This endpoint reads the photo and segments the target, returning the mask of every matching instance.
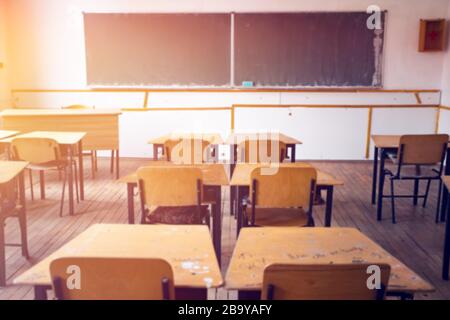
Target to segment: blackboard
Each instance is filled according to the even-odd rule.
[[[86,49],[87,81],[88,85],[115,86],[230,86],[231,26],[231,14],[158,14],[136,13],[125,14],[107,13],[84,13],[84,20]]]
[[[234,20],[235,26],[234,32],[235,42],[235,84],[240,85],[245,81],[252,81],[256,85],[262,87],[295,87],[312,86],[335,87],[380,87],[382,83],[381,71],[382,67],[383,38],[384,34],[383,30],[370,30],[367,26],[368,14],[364,12],[307,12],[303,13],[237,13]],[[384,30],[384,12],[381,17]]]
[[[255,87],[367,87],[376,88],[382,86],[382,61],[385,13],[381,14],[382,30],[371,30],[366,27],[369,14],[363,12],[297,12],[293,13],[195,13],[174,14],[164,13],[84,13],[86,52],[87,82],[90,86],[208,87],[239,87],[253,83]]]

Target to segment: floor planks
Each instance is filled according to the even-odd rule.
[[[425,295],[417,295],[415,299],[450,299],[450,283],[440,279],[444,230],[444,225],[435,225],[434,220],[437,185],[432,186],[428,207],[423,209],[421,205],[414,207],[411,200],[403,199],[397,201],[398,224],[392,225],[390,221],[390,203],[385,201],[383,222],[376,222],[376,208],[370,204],[372,162],[312,162],[319,168],[332,174],[346,182],[345,186],[336,188],[335,193],[333,220],[333,227],[353,227],[357,228],[374,240],[435,286],[436,292]],[[76,206],[76,215],[72,217],[66,216],[62,218],[58,217],[61,188],[57,175],[49,174],[46,178],[46,192],[47,200],[40,200],[37,174],[35,178],[35,201],[28,200],[28,220],[30,252],[33,258],[28,262],[20,256],[20,249],[7,247],[7,270],[8,286],[0,289],[0,300],[9,299],[33,299],[32,287],[12,285],[12,280],[35,263],[44,258],[94,223],[127,223],[126,186],[114,180],[109,171],[109,159],[101,158],[99,162],[99,171],[95,180],[91,180],[88,160],[85,165],[85,190],[86,200]],[[235,219],[229,216],[229,190],[223,187],[223,201],[222,206],[224,214],[222,248],[222,269],[224,274],[229,263],[235,240]],[[145,160],[131,159],[122,159],[121,164],[121,174],[125,175],[134,171],[140,166],[145,164]],[[17,222],[9,219],[6,226],[7,242],[19,242]],[[236,293],[220,289],[209,291],[209,299],[236,299]],[[324,207],[315,207],[315,214],[317,225],[323,225]],[[411,192],[413,184],[401,182],[397,191],[405,193]],[[31,198],[27,179],[27,199]],[[66,203],[64,212],[67,216],[68,207]]]

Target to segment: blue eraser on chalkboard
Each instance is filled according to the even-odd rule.
[[[243,87],[252,87],[254,86],[254,82],[252,81],[243,81],[242,84]]]

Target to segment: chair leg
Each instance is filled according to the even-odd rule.
[[[442,222],[446,222],[446,210],[440,210],[441,212],[440,221]],[[443,188],[443,184],[442,180],[439,180],[440,184],[440,193],[442,194],[444,192]],[[441,196],[437,205],[439,211],[440,203],[441,205],[441,200],[442,196]]]
[[[431,179],[430,178],[427,182],[426,191],[423,203],[423,208],[426,208],[429,192],[430,187],[431,183]]]
[[[97,173],[98,169],[98,161],[97,152],[95,149],[94,153],[95,159],[95,170]]]
[[[39,171],[40,183],[40,190],[41,200],[45,200],[45,178],[44,171],[42,170]]]
[[[30,186],[31,196],[31,200],[34,201],[34,197],[33,182],[32,171],[31,169],[27,170],[29,171],[29,176]]]
[[[391,198],[392,216],[392,223],[395,224],[396,224],[396,219],[395,202],[395,198],[394,185],[394,181],[391,177],[390,182],[391,194]]]
[[[415,207],[418,203],[419,184],[419,180],[417,179],[415,179],[414,182],[414,192],[413,203]]]
[[[75,184],[76,195],[77,203],[81,202],[80,201],[79,196],[79,188],[78,177],[78,173],[77,164],[75,160],[73,163],[74,168]]]
[[[435,223],[438,224],[439,222],[439,217],[441,200],[442,190],[442,180],[439,180],[438,197],[436,212]],[[442,213],[445,215],[445,212]]]
[[[93,151],[92,150],[90,155],[91,159],[91,171],[92,179],[95,179],[95,173],[96,169],[95,164],[95,152]]]
[[[27,230],[27,226],[26,215],[25,210],[21,210],[18,217],[21,235],[21,243],[22,255],[28,260],[30,259],[28,247]]]
[[[207,214],[205,218],[205,222],[209,229],[211,230],[211,214],[210,214],[212,210],[215,210],[214,206],[210,206],[208,209],[208,210]]]
[[[6,286],[6,265],[5,248],[4,227],[4,222],[2,218],[0,221],[0,287],[2,287]]]
[[[115,151],[113,150],[111,150],[111,159],[110,172],[113,173],[114,171],[114,165]]]
[[[63,181],[62,194],[61,198],[60,209],[59,216],[61,217],[63,216],[63,212],[64,200],[65,191],[67,176],[67,172],[66,168],[64,168]]]

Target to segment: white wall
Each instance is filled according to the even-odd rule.
[[[440,18],[447,14],[449,0],[433,0],[432,6],[429,1],[417,0],[317,0],[313,1],[290,0],[126,0],[1,0],[7,2],[9,55],[10,75],[10,87],[16,89],[74,89],[86,87],[85,54],[82,12],[192,12],[289,11],[363,11],[370,5],[375,3],[388,11],[387,29],[385,37],[384,68],[384,85],[386,89],[441,89],[445,57],[445,53],[418,53],[419,18]],[[281,126],[305,143],[298,151],[299,157],[322,159],[364,159],[367,118],[367,110],[325,110],[296,109],[294,118],[284,119],[284,111],[254,110],[239,110],[236,114],[236,129],[248,127],[260,130]],[[222,107],[240,103],[251,104],[416,104],[415,96],[411,94],[291,94],[280,93],[243,94],[156,93],[149,96],[149,107]],[[198,118],[199,112],[181,112],[170,112],[173,120],[168,119],[165,112],[126,113],[121,120],[121,149],[124,156],[143,156],[148,154],[144,139],[158,134],[180,129],[181,119],[183,129],[197,131],[206,130],[222,132],[229,128],[230,112],[205,111]],[[16,94],[14,102],[19,107],[49,107],[56,108],[66,104],[81,103],[103,107],[142,107],[143,94],[101,94],[71,93],[31,94]],[[429,132],[436,118],[431,110],[409,109],[400,111],[387,110],[374,113],[376,124],[373,132],[390,131],[390,123],[383,124],[383,120],[401,121],[406,118],[410,120],[404,124],[408,131]],[[423,103],[439,104],[439,94],[423,94]],[[327,130],[315,134],[314,130],[325,126]],[[144,138],[136,140],[135,136],[137,132]]]
[[[0,109],[7,107],[10,103],[10,86],[8,75],[9,66],[7,58],[7,25],[6,4],[6,0],[0,0],[0,64],[3,64],[3,67],[0,67]]]
[[[447,10],[448,0],[433,0],[431,5],[429,1],[417,0],[317,0],[313,1],[293,0],[249,0],[245,1],[237,0],[86,0],[7,0],[9,5],[11,54],[15,57],[12,62],[14,72],[11,85],[15,88],[63,88],[84,87],[86,82],[84,40],[82,17],[82,11],[109,12],[164,12],[245,11],[348,11],[365,10],[370,5],[375,3],[389,11],[388,15],[384,65],[384,83],[387,88],[440,88],[443,62],[443,53],[422,54],[417,51],[419,22],[420,18],[441,18]]]

